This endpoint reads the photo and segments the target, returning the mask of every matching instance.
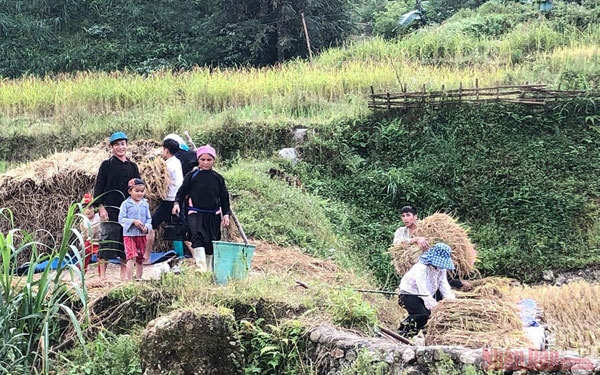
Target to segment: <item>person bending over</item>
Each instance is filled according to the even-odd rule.
[[[455,298],[447,279],[446,271],[456,269],[450,256],[451,252],[451,248],[447,245],[443,243],[437,243],[425,253],[420,256],[419,260],[402,278],[400,284],[401,293],[399,299],[399,304],[406,309],[409,315],[401,324],[399,328],[399,334],[406,337],[410,337],[416,335],[426,324],[431,313],[431,309],[437,305],[435,294],[439,290],[442,298],[451,299]]]
[[[397,246],[403,243],[418,244],[423,252],[427,251],[431,247],[425,237],[414,236],[418,227],[418,216],[416,208],[410,205],[403,207],[401,210],[402,219],[404,226],[398,228],[394,234],[393,245]],[[473,289],[468,281],[462,280],[449,276],[449,283],[451,287],[465,291]]]

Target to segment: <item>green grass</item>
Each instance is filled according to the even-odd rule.
[[[80,260],[77,243],[80,249],[84,239],[74,228],[79,217],[76,213],[80,206],[75,204],[70,207],[65,223],[63,241],[48,254],[38,250],[38,245],[29,234],[18,229],[13,229],[6,233],[0,233],[0,253],[1,257],[0,282],[0,373],[46,373],[53,368],[52,348],[61,343],[61,337],[67,326],[71,326],[80,342],[83,342],[79,321],[75,314],[78,309],[73,307],[80,304],[85,317],[87,294],[83,275],[76,266],[62,266],[53,271],[48,268],[34,278],[34,268],[39,263],[56,259],[60,265],[68,254],[72,251]],[[30,252],[30,265],[24,276],[17,276],[17,268],[21,265],[16,262],[21,252]],[[0,214],[11,220],[12,212],[2,209]],[[63,279],[68,272],[69,276]]]
[[[127,334],[115,336],[109,333],[100,332],[95,340],[87,343],[84,347],[80,346],[62,356],[59,367],[62,369],[61,374],[70,375],[90,374],[99,375],[142,375],[141,363],[139,353],[139,343],[140,337],[133,334]]]
[[[235,163],[223,173],[230,192],[234,198],[234,208],[248,236],[284,246],[293,246],[313,255],[332,258],[344,267],[360,269],[362,261],[351,252],[352,245],[344,224],[348,219],[342,205],[330,202],[295,187],[291,187],[284,181],[269,178],[267,173],[271,167],[282,169],[276,162],[247,160]]]

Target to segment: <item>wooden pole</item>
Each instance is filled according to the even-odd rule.
[[[237,217],[232,209],[231,210],[231,217],[233,220],[237,228],[240,233],[245,244],[248,245],[249,243],[245,233]]]
[[[374,87],[372,85],[370,86],[371,96],[373,108],[376,108],[375,95],[374,91]]]
[[[301,13],[301,15],[304,31],[306,39],[307,48],[309,53],[309,60],[312,65],[312,62],[313,58],[312,51],[310,46],[310,42],[309,35],[307,29],[306,21],[305,20],[304,13]]]
[[[190,135],[188,131],[186,131],[188,130],[184,131],[184,135],[187,137],[188,141],[192,147],[191,151],[195,151],[197,148]]]
[[[386,334],[394,338],[403,343],[408,345],[412,345],[412,344],[409,340],[390,330],[380,325],[378,325],[379,329]]]

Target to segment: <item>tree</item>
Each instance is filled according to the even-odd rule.
[[[41,75],[82,70],[105,71],[128,69],[142,73],[163,68],[186,69],[195,65],[224,66],[254,65],[261,66],[308,54],[300,13],[305,14],[312,47],[317,50],[342,42],[352,29],[350,0],[155,0],[151,1],[125,0],[0,0],[0,77],[17,77],[23,74]]]
[[[286,0],[221,0],[220,11],[215,20],[218,29],[217,37],[223,47],[221,61],[227,65],[233,63],[259,65],[267,65],[287,59],[308,54],[300,13],[305,14],[311,45],[316,51],[342,42],[352,30],[351,14],[350,13],[351,5],[349,0],[302,0],[298,1]]]

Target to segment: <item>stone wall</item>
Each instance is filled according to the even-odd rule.
[[[556,371],[563,373],[588,374],[600,374],[600,358],[581,358],[570,352],[523,350],[468,349],[463,347],[441,346],[411,346],[399,344],[383,338],[361,337],[355,334],[337,329],[329,325],[321,325],[311,329],[308,336],[307,355],[316,366],[318,374],[334,375],[343,372],[350,374],[358,372],[357,358],[361,357],[361,366],[364,366],[365,358],[370,362],[373,368],[381,368],[385,374],[400,374],[413,375],[434,373],[453,374],[472,374],[481,373],[485,370],[499,370],[511,372],[516,371],[522,374],[533,373],[537,374]]]

